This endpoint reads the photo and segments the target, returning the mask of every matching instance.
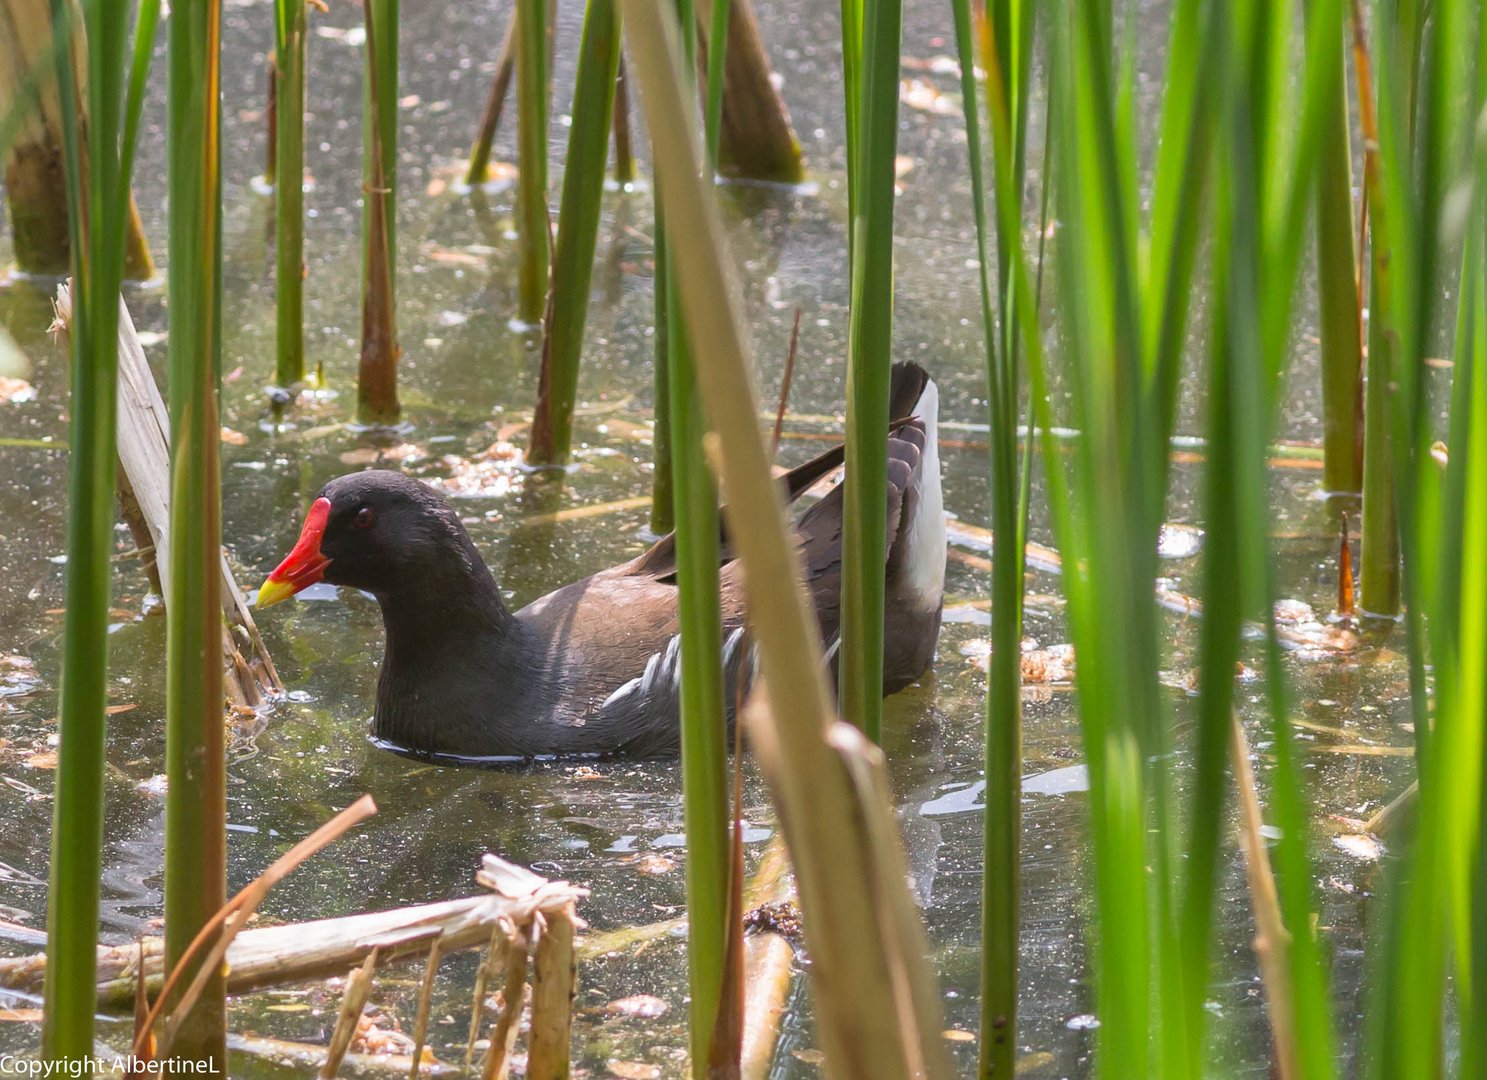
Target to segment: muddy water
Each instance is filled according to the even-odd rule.
[[[607,197],[583,378],[578,466],[561,492],[544,492],[495,453],[473,463],[532,406],[536,342],[509,328],[516,278],[510,192],[462,198],[448,184],[478,114],[507,8],[489,5],[405,5],[398,289],[408,434],[380,451],[350,428],[358,318],[360,48],[353,6],[312,16],[306,306],[308,356],[340,395],[301,405],[288,431],[266,431],[263,387],[272,378],[273,292],[269,205],[250,185],[263,159],[263,61],[273,15],[267,2],[233,2],[227,9],[224,409],[225,534],[242,583],[253,586],[293,541],[305,504],[327,478],[377,460],[433,480],[461,476],[477,491],[459,502],[475,540],[516,604],[642,550],[646,512],[634,506],[558,524],[531,524],[532,514],[643,497],[649,484],[651,209],[645,190]],[[293,697],[235,734],[229,771],[230,883],[239,888],[288,845],[363,791],[375,794],[380,815],[280,885],[262,909],[268,920],[307,919],[468,894],[480,853],[491,851],[593,889],[582,913],[597,930],[654,921],[684,912],[679,771],[671,764],[545,765],[523,770],[468,771],[414,763],[370,746],[366,730],[381,643],[376,605],[361,594],[322,591],[264,614],[260,625]],[[65,503],[65,361],[45,339],[46,291],[17,284],[0,298],[8,325],[30,353],[35,399],[0,405],[0,914],[30,927],[44,923],[58,670]],[[794,309],[803,311],[794,410],[823,418],[794,425],[818,436],[837,430],[847,326],[840,97],[829,33],[836,6],[816,0],[767,0],[758,6],[813,175],[808,190],[722,189],[764,387],[777,386]],[[988,520],[973,244],[953,70],[948,11],[915,8],[905,29],[905,78],[920,81],[902,115],[903,190],[898,213],[898,354],[929,366],[942,388],[946,509],[970,525]],[[887,704],[885,740],[914,880],[932,936],[953,1053],[970,1068],[977,1008],[982,672],[986,573],[952,560],[947,583],[951,609],[932,676]],[[1383,749],[1409,744],[1404,664],[1386,647],[1343,657],[1288,656],[1316,824],[1321,921],[1333,958],[1345,1052],[1351,1055],[1374,865],[1341,850],[1332,837],[1385,802],[1412,774],[1408,759]],[[1087,1074],[1096,1026],[1086,958],[1086,846],[1077,717],[1064,684],[1029,686],[1026,719],[1022,1053],[1027,1076]],[[163,620],[144,613],[147,585],[136,561],[121,561],[117,575],[111,692],[104,937],[118,943],[147,930],[160,911]],[[576,1059],[595,1076],[624,1061],[680,1076],[686,1012],[684,952],[673,937],[638,955],[596,960],[582,969]],[[1211,1010],[1213,1063],[1222,1075],[1266,1075],[1267,1038],[1241,863],[1231,851],[1222,876]],[[1274,473],[1276,547],[1282,595],[1331,611],[1336,546],[1312,469],[1288,466]],[[239,1003],[233,1028],[284,1038],[324,1040],[335,1017],[335,988],[316,983]],[[447,1061],[461,1058],[474,959],[447,960],[434,1010],[432,1046]],[[162,78],[153,91],[140,153],[139,203],[158,251],[164,251]],[[1302,335],[1282,435],[1304,440],[1318,437],[1314,339]],[[1184,783],[1193,627],[1169,618],[1178,784]],[[820,1072],[807,1001],[798,990],[785,1021],[776,1075],[808,1077]],[[1044,647],[1067,641],[1056,576],[1032,571],[1027,635]],[[416,971],[391,970],[372,999],[386,1021],[410,1025]],[[1181,462],[1174,469],[1171,520],[1200,527],[1201,465]],[[162,292],[148,289],[129,296],[157,370],[164,364]],[[1258,686],[1239,697],[1263,785],[1270,765]],[[766,795],[749,775],[750,856],[756,859],[774,830]],[[561,5],[556,86],[571,86],[577,7]],[[633,994],[652,994],[667,1005],[660,1019],[611,1018],[601,1006]],[[1174,590],[1196,593],[1199,559],[1190,551],[1166,562]],[[34,1025],[0,1022],[0,1050],[32,1045]],[[823,444],[794,437],[781,450],[787,463],[805,459]],[[1199,434],[1200,401],[1189,392],[1179,430]],[[552,133],[556,164],[566,135],[560,104]],[[1054,544],[1035,496],[1034,537]],[[269,1067],[242,1059],[233,1074],[272,1075]]]

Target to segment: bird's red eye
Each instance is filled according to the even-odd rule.
[[[364,530],[369,529],[375,524],[376,518],[375,510],[368,506],[363,506],[358,509],[353,519],[353,523],[354,527]]]

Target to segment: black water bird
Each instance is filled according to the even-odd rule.
[[[261,608],[321,581],[373,593],[381,608],[387,640],[376,696],[373,736],[395,750],[467,759],[587,754],[674,755],[679,751],[679,644],[674,540],[668,535],[634,559],[552,592],[513,612],[452,507],[430,486],[392,471],[367,471],[341,476],[325,485],[309,510],[298,542],[258,593]],[[921,367],[900,363],[893,370],[886,507],[884,694],[895,693],[923,675],[931,663],[940,627],[946,547],[937,441],[938,390]],[[837,648],[844,490],[839,484],[797,516],[793,525],[828,660]],[[720,574],[729,708],[738,676],[749,671],[743,630],[746,609],[742,565],[730,548],[724,528]],[[839,445],[784,475],[780,481],[791,504],[844,461]]]

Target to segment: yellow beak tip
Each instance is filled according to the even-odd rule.
[[[296,590],[290,582],[268,579],[263,584],[258,593],[256,604],[258,608],[268,607],[287,599],[294,594]]]

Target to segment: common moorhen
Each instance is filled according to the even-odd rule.
[[[390,748],[419,755],[470,759],[584,754],[675,755],[679,748],[679,638],[673,536],[663,538],[638,557],[543,596],[513,614],[454,510],[430,486],[390,471],[366,471],[338,477],[325,485],[311,506],[296,546],[263,584],[257,604],[268,607],[319,581],[366,590],[379,601],[387,637],[373,721],[375,738]],[[896,693],[922,675],[931,663],[940,627],[946,546],[937,445],[937,388],[922,368],[900,363],[893,370],[886,512],[887,535],[884,694]],[[836,651],[843,506],[840,484],[800,514],[794,526],[828,658]],[[724,528],[721,585],[729,708],[745,660],[743,567],[728,546]],[[781,480],[790,503],[844,460],[840,445],[787,473]]]

